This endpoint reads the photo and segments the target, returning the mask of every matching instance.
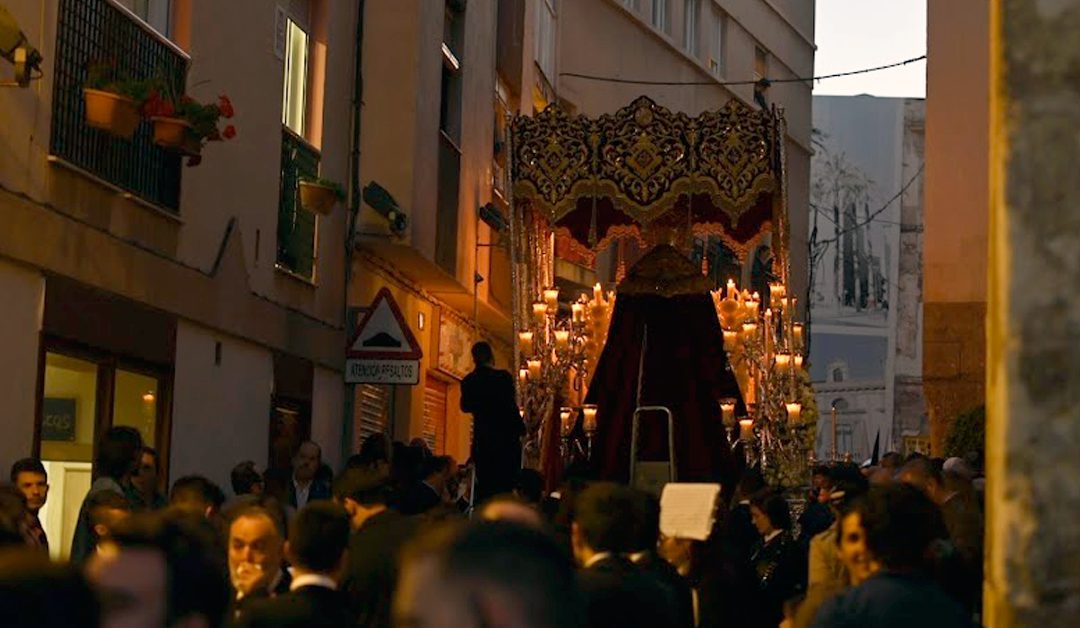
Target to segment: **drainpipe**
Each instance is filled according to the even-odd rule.
[[[350,337],[357,322],[349,305],[349,290],[352,274],[356,226],[361,205],[360,164],[361,150],[360,146],[363,97],[363,59],[362,55],[365,11],[366,0],[358,0],[354,58],[354,90],[352,104],[352,132],[349,163],[350,174],[349,203],[345,239],[345,256],[343,306],[343,315],[346,342]],[[344,393],[341,452],[343,465],[351,453],[353,437],[355,385],[344,383]]]

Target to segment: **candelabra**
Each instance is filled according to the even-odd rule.
[[[611,292],[605,295],[597,284],[591,299],[583,295],[569,305],[570,316],[560,315],[559,292],[557,288],[544,289],[532,306],[532,317],[518,334],[517,342],[522,361],[518,374],[518,399],[526,426],[525,449],[526,464],[534,466],[539,462],[545,423],[552,414],[557,400],[574,402],[583,398],[587,377],[594,365],[603,344],[614,296]],[[583,417],[583,428],[588,439],[590,456],[595,429],[595,406],[582,406],[579,413],[569,406],[560,409],[560,432],[565,442],[579,417]],[[568,443],[563,442],[564,457],[568,455]]]
[[[802,420],[803,325],[795,320],[796,299],[787,295],[786,287],[781,283],[770,284],[770,307],[763,308],[760,294],[737,290],[734,280],[728,280],[726,291],[714,291],[712,295],[723,332],[725,349],[746,405],[748,416],[738,417],[739,437],[734,439],[736,400],[721,399],[721,410],[729,444],[733,448],[742,442],[748,466],[759,464],[764,468],[806,464],[806,455],[802,432],[806,427]]]

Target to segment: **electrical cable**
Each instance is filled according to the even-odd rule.
[[[730,81],[657,81],[621,78],[569,72],[559,72],[560,76],[615,83],[639,85],[670,86],[715,86],[762,85],[766,87],[773,84],[799,82],[809,82],[855,75],[884,70],[903,66],[927,59],[927,54],[885,65],[819,76],[782,79],[774,79],[764,78],[756,80]]]

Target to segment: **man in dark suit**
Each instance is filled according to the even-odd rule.
[[[437,456],[428,458],[423,461],[421,473],[422,479],[407,488],[398,501],[398,510],[405,515],[417,515],[425,513],[444,503],[443,497],[451,477],[456,472],[456,464],[451,456]]]
[[[288,485],[289,497],[289,505],[297,511],[313,501],[330,499],[332,495],[331,487],[329,482],[318,479],[317,474],[322,465],[321,454],[321,447],[312,441],[305,441],[299,447],[293,459],[293,470],[291,480]]]
[[[289,540],[285,542],[286,553],[293,567],[293,576],[289,593],[254,602],[237,625],[243,627],[292,628],[331,628],[351,626],[355,620],[348,608],[346,596],[338,590],[338,583],[348,563],[347,549],[349,530],[348,516],[342,506],[328,501],[320,501],[308,505],[301,509],[290,526]]]
[[[349,543],[349,563],[342,589],[347,595],[350,608],[357,619],[357,626],[375,628],[391,625],[391,605],[398,576],[402,548],[416,533],[418,520],[401,514],[389,506],[390,488],[386,474],[374,467],[346,469],[334,484],[335,500],[343,506],[348,514],[352,533]]]
[[[285,516],[274,500],[266,499],[243,504],[230,514],[227,555],[230,579],[232,586],[228,617],[237,623],[255,601],[288,592],[291,580],[290,574],[284,567]]]
[[[408,549],[394,605],[394,626],[443,627],[473,626],[531,628],[583,628],[582,597],[575,582],[573,565],[551,536],[541,531],[514,523],[484,521],[457,527],[445,526],[423,537]]]
[[[579,582],[586,601],[588,625],[593,628],[616,626],[627,628],[677,625],[677,613],[659,583],[623,555],[633,547],[633,526],[628,524],[634,519],[635,497],[632,489],[611,483],[598,483],[589,487],[577,498],[575,516],[571,529],[573,553],[580,567]]]
[[[508,371],[494,369],[494,353],[487,342],[478,342],[471,348],[475,369],[462,381],[460,406],[462,411],[473,414],[473,435],[472,454],[477,474],[477,493],[474,497],[474,505],[481,503],[487,498],[496,494],[512,491],[521,463],[521,438],[525,430],[516,401],[513,378]]]
[[[675,609],[675,620],[668,625],[675,627],[690,628],[694,627],[693,595],[689,584],[676,568],[659,555],[657,550],[660,533],[660,505],[656,497],[643,491],[634,491],[635,503],[634,519],[629,523],[632,529],[631,545],[629,559],[636,565],[663,590],[669,608]]]

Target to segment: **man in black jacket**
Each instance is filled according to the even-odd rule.
[[[451,456],[432,456],[422,461],[421,472],[422,479],[414,483],[405,490],[397,503],[398,509],[403,515],[417,515],[426,513],[444,503],[443,498],[452,475],[456,472],[457,465]]]
[[[351,610],[356,617],[358,626],[375,628],[390,625],[392,600],[398,576],[401,549],[416,533],[418,520],[403,515],[388,506],[390,488],[385,474],[375,467],[347,469],[334,484],[335,500],[342,504],[349,516],[352,533],[349,543],[349,565],[343,585]]]
[[[663,590],[668,607],[676,610],[676,621],[670,625],[674,627],[690,628],[694,627],[693,595],[689,584],[676,568],[659,555],[657,550],[660,533],[660,505],[656,497],[643,491],[634,491],[635,503],[635,513],[631,525],[633,531],[629,559],[639,567]]]
[[[326,500],[303,507],[292,523],[285,551],[293,567],[293,576],[289,593],[254,603],[243,616],[238,626],[285,628],[294,627],[326,628],[351,626],[354,620],[348,608],[346,596],[337,590],[339,581],[346,568],[349,531],[348,515],[341,506]]]
[[[242,504],[229,514],[227,545],[228,568],[232,586],[228,615],[230,620],[239,622],[250,606],[256,601],[288,592],[291,579],[289,572],[283,567],[285,530],[284,513],[274,500],[266,499]]]
[[[513,379],[509,372],[493,368],[494,355],[490,345],[485,342],[478,342],[471,348],[475,369],[462,381],[460,406],[462,411],[473,414],[473,440],[472,453],[477,475],[477,491],[472,504],[477,505],[494,495],[511,491],[521,465],[521,438],[524,433],[524,427],[516,401]]]
[[[589,487],[577,498],[574,520],[571,530],[573,553],[580,567],[579,582],[586,601],[588,625],[593,628],[619,626],[624,628],[678,625],[677,610],[657,580],[624,556],[632,547],[635,494],[630,488],[610,483],[599,483]]]

